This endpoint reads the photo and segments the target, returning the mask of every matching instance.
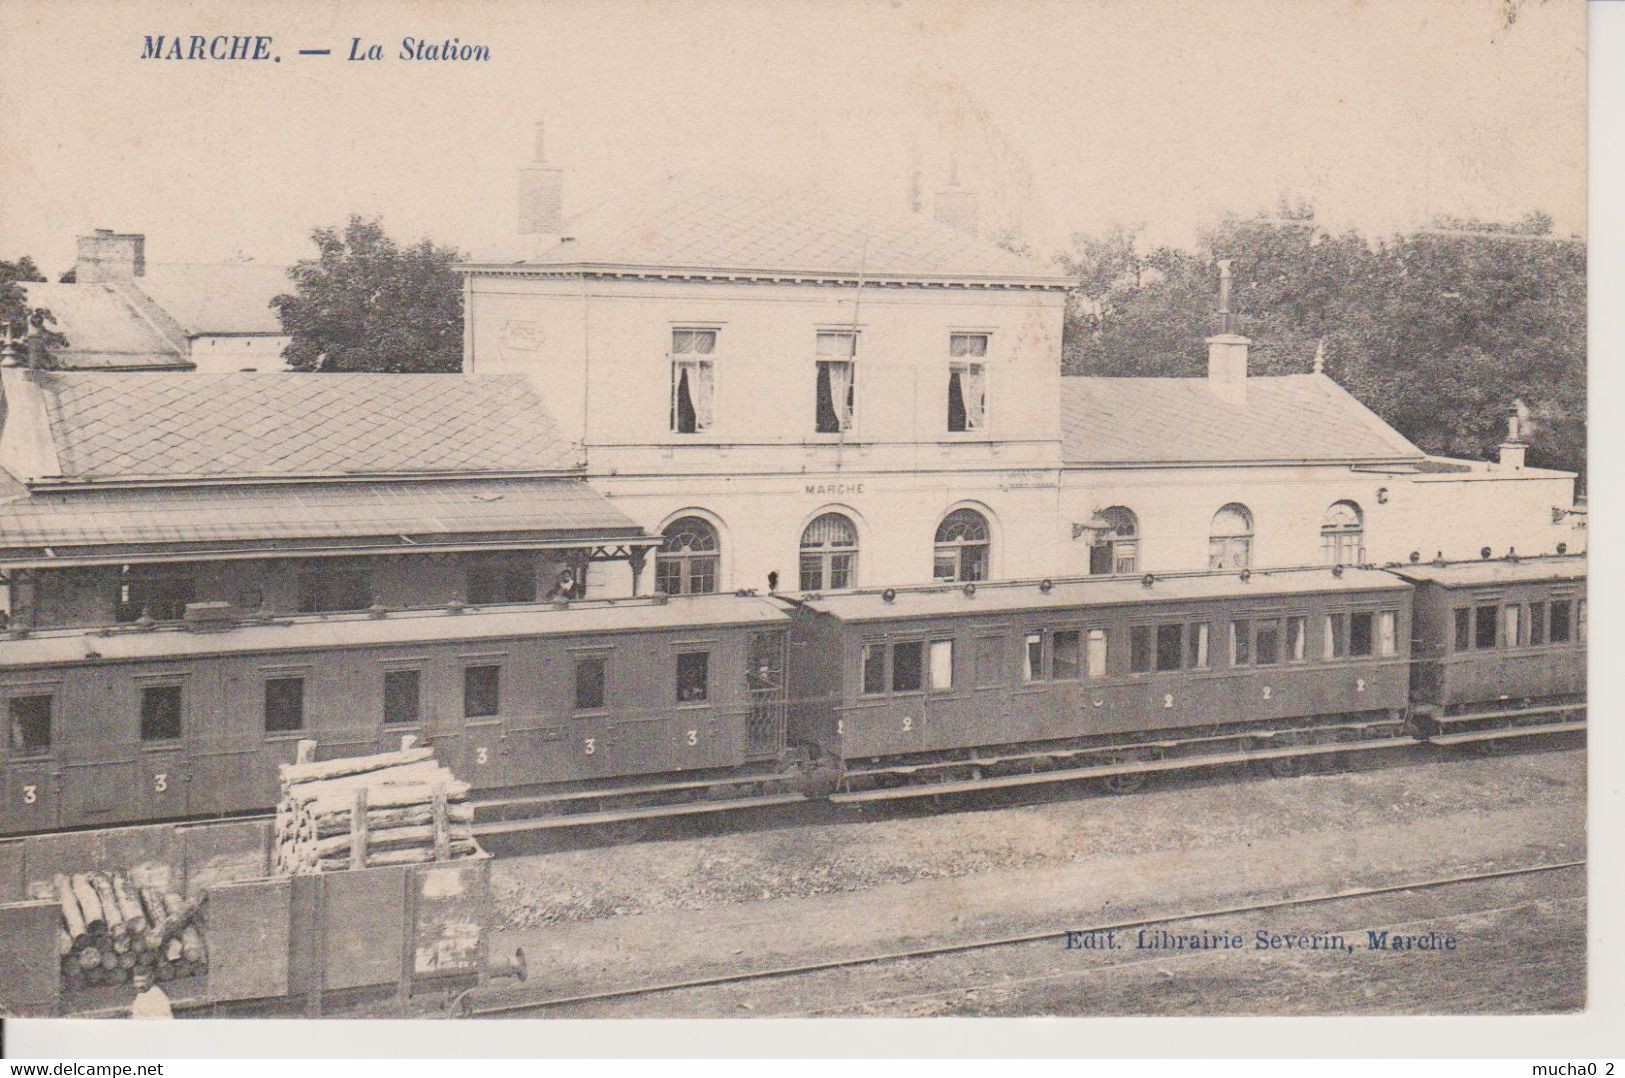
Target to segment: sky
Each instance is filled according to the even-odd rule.
[[[1509,27],[1504,0],[676,0],[205,3],[7,0],[1,6],[0,259],[29,254],[52,276],[72,265],[74,236],[93,227],[145,233],[151,262],[290,261],[311,253],[310,230],[361,212],[406,241],[426,237],[473,255],[503,246],[514,229],[517,167],[530,156],[534,122],[546,121],[549,160],[566,168],[566,211],[667,173],[808,178],[903,205],[916,167],[927,193],[946,181],[950,164],[982,198],[985,222],[1051,254],[1074,232],[1143,224],[1147,241],[1186,244],[1223,212],[1255,213],[1287,197],[1312,201],[1328,225],[1382,235],[1448,213],[1508,221],[1544,209],[1562,233],[1585,232],[1586,118],[1585,8],[1581,0],[1519,0]],[[145,35],[271,34],[279,63],[142,60]],[[487,45],[489,63],[453,64],[395,60],[404,36]],[[355,37],[384,47],[383,62],[347,61]],[[328,57],[298,57],[300,49],[331,48]]]

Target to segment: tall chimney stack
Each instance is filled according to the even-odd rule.
[[[1525,466],[1527,443],[1523,436],[1521,416],[1516,412],[1508,418],[1508,431],[1506,439],[1498,446],[1499,456],[1499,466],[1502,470],[1513,471],[1521,471]]]
[[[1217,332],[1206,339],[1208,350],[1208,383],[1213,392],[1222,398],[1237,404],[1245,402],[1250,340],[1234,332],[1234,315],[1232,309],[1232,259],[1222,259],[1218,261],[1220,273]]]
[[[145,274],[144,234],[122,234],[98,228],[90,234],[77,237],[77,256],[75,270],[75,283],[82,284],[128,282]]]
[[[557,244],[562,232],[562,198],[563,170],[546,164],[544,137],[544,123],[536,122],[534,130],[534,159],[520,169],[518,195],[518,234],[527,241],[530,254],[538,254]]]

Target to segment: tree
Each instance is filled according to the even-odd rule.
[[[1582,241],[1551,236],[1551,218],[1537,211],[1510,225],[1443,217],[1429,228],[1376,243],[1352,232],[1336,236],[1315,222],[1312,207],[1283,205],[1268,215],[1225,218],[1201,236],[1196,252],[1162,249],[1140,254],[1137,230],[1112,229],[1093,237],[1076,237],[1063,261],[1080,280],[1067,315],[1064,368],[1069,374],[1194,376],[1205,372],[1204,337],[1213,331],[1217,257],[1233,259],[1236,330],[1253,340],[1251,370],[1262,375],[1306,372],[1321,341],[1325,341],[1327,372],[1402,433],[1429,453],[1483,459],[1492,456],[1517,399],[1527,404],[1532,422],[1531,464],[1585,471],[1585,247]]]
[[[463,316],[460,281],[450,267],[461,257],[456,249],[438,246],[426,239],[404,248],[385,234],[380,220],[351,215],[343,231],[322,227],[312,231],[318,257],[300,261],[289,270],[296,291],[275,297],[271,302],[292,341],[283,354],[292,369],[304,371],[454,372],[461,368]]]
[[[15,262],[0,261],[0,326],[9,329],[13,337],[20,340],[27,332],[31,320],[43,334],[47,349],[64,347],[68,344],[67,337],[51,328],[57,321],[48,307],[29,307],[25,291],[19,285],[29,282],[44,282],[48,279],[40,271],[29,255],[24,255]]]

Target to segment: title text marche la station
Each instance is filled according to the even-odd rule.
[[[275,49],[273,35],[156,35],[143,36],[140,58],[162,60],[244,62],[266,61],[280,63],[283,56]],[[382,61],[390,58],[407,61],[454,62],[488,62],[492,56],[487,45],[466,43],[456,37],[434,41],[413,36],[404,36],[393,56],[386,54],[385,45],[352,36],[344,58],[348,61]],[[298,48],[297,55],[303,57],[326,57],[334,54],[333,48]]]

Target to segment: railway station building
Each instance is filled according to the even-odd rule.
[[[1210,338],[1206,378],[1063,377],[1060,364],[1068,277],[975,237],[973,196],[953,186],[939,192],[932,216],[827,197],[814,189],[725,187],[668,179],[563,220],[560,171],[537,160],[521,172],[519,233],[511,249],[465,264],[465,373],[527,377],[566,436],[582,446],[588,482],[649,533],[661,537],[653,584],[668,592],[750,589],[814,592],[894,584],[1322,564],[1353,564],[1579,550],[1585,545],[1572,474],[1527,467],[1516,431],[1493,462],[1446,460],[1425,455],[1306,359],[1302,375],[1251,377],[1247,339],[1225,331]],[[600,574],[593,582],[615,591],[630,583]]]

